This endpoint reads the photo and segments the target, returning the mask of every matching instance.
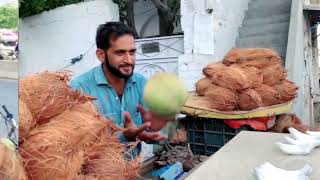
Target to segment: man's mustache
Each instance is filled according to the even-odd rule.
[[[133,69],[134,65],[132,64],[122,64],[124,65],[119,65],[119,68],[124,67],[132,67]]]

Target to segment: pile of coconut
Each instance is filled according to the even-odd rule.
[[[298,88],[294,83],[286,79],[287,77],[287,73],[282,64],[282,60],[278,54],[271,49],[263,48],[234,48],[227,53],[221,63],[220,62],[208,64],[203,70],[203,72],[206,77],[200,80],[196,84],[196,90],[197,94],[206,98],[206,102],[208,107],[222,111],[227,111],[242,110],[247,111],[255,109],[289,102],[296,97]]]
[[[125,148],[118,140],[117,135],[119,128],[114,125],[113,122],[100,115],[93,102],[94,98],[73,90],[69,87],[68,82],[71,76],[65,72],[61,73],[53,72],[44,72],[39,74],[29,76],[19,80],[19,146],[18,150],[22,160],[25,173],[29,180],[54,180],[58,179],[73,180],[81,180],[114,179],[125,180],[136,179],[139,167],[139,162],[137,159],[129,160],[124,159]]]

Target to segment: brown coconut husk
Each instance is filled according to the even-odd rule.
[[[240,91],[251,88],[252,86],[252,82],[248,79],[247,75],[241,68],[235,67],[229,67],[227,68],[222,68],[214,73],[213,73],[211,78],[210,78],[214,84],[227,88],[233,91]]]
[[[198,95],[202,96],[204,95],[206,90],[209,88],[212,83],[210,79],[208,78],[203,78],[201,79],[196,83],[195,88],[196,86],[196,91]]]
[[[281,61],[280,57],[273,57],[271,58],[262,58],[250,60],[243,61],[239,61],[239,63],[238,64],[242,66],[250,66],[255,67],[261,69],[271,66],[276,65],[282,65],[282,61]]]
[[[65,112],[55,117],[45,124],[33,129],[30,133],[28,139],[21,145],[19,150],[25,165],[28,177],[33,180],[54,179],[74,179],[78,173],[80,173],[82,165],[84,162],[84,148],[90,144],[90,142],[94,141],[99,133],[99,132],[104,131],[109,126],[110,122],[105,120],[100,116],[91,102],[88,102],[84,104],[75,106],[71,109],[66,110]]]
[[[232,91],[226,88],[220,86],[214,85],[212,85],[212,88],[208,89],[205,94],[205,96],[209,99],[207,99],[209,108],[210,108],[222,111],[231,111],[235,109],[236,108],[239,101],[239,97]]]
[[[98,178],[90,175],[86,175],[80,174],[81,175],[77,175],[77,177],[73,180],[100,180]]]
[[[85,157],[85,161],[82,167],[82,174],[87,175],[100,179],[110,179],[129,180],[133,180],[137,177],[140,164],[138,160],[127,161],[123,159],[123,147],[118,143],[116,137],[115,140],[103,140],[99,142],[94,144],[89,148],[87,149]]]
[[[17,153],[13,150],[8,147],[1,142],[0,145],[0,179],[3,180],[27,180],[27,178],[25,174],[24,169],[20,160]]]
[[[38,125],[44,124],[51,118],[63,112],[67,109],[75,105],[83,103],[95,98],[84,95],[78,91],[72,90],[67,83],[71,76],[66,72],[44,72],[36,75],[31,75],[19,80],[19,98],[24,102],[25,102],[31,112],[33,117],[37,122]]]
[[[27,137],[31,129],[36,123],[33,119],[32,115],[30,111],[24,102],[19,98],[19,133],[19,144],[23,143],[23,142]]]
[[[187,133],[186,129],[182,128],[181,129],[177,129],[174,135],[171,143],[174,144],[181,144],[187,142]]]
[[[248,89],[248,90],[241,92],[239,95],[240,100],[239,101],[239,109],[242,110],[252,110],[258,108],[262,106],[262,99],[260,95],[256,91],[252,89]]]
[[[255,91],[261,96],[262,100],[262,107],[270,106],[272,105],[279,104],[280,102],[280,96],[279,92],[274,89],[273,87],[266,85],[262,84],[262,86],[258,88],[254,88]]]
[[[228,66],[225,66],[222,62],[218,62],[216,63],[211,63],[206,66],[203,70],[203,74],[207,77],[212,77],[212,76],[216,71],[220,71],[222,68],[226,68]]]
[[[240,64],[244,66],[253,66],[259,68],[263,68],[272,65],[276,63],[281,65],[281,60],[280,56],[276,52],[271,49],[265,48],[233,48],[226,54],[223,60],[223,64],[229,66],[235,63]]]
[[[268,86],[273,86],[275,84],[279,83],[286,78],[288,74],[287,75],[287,70],[284,69],[282,65],[278,64],[276,65],[270,66],[262,70],[263,78],[263,84],[270,85]]]
[[[283,103],[293,100],[297,95],[298,87],[292,82],[288,80],[284,80],[279,83],[280,84],[276,84],[272,87],[274,87],[274,89],[278,91],[280,95],[280,102]]]
[[[235,67],[240,68],[246,73],[248,80],[252,82],[252,87],[255,88],[260,87],[262,85],[263,81],[263,77],[261,69],[257,68],[253,66],[242,66],[235,64],[230,67]]]
[[[302,124],[301,120],[294,114],[292,114],[288,113],[290,114],[284,114],[277,116],[276,121],[274,126],[269,129],[269,131],[281,133],[289,133],[288,128],[292,127],[298,130],[299,131],[304,133],[310,129],[308,126]]]

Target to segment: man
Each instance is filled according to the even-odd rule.
[[[97,98],[96,103],[99,110],[108,118],[113,120],[115,124],[125,129],[119,136],[120,141],[124,143],[139,139],[143,141],[164,141],[168,137],[161,135],[160,131],[168,121],[175,117],[164,117],[158,116],[151,112],[144,109],[143,94],[143,89],[147,80],[142,75],[133,72],[135,65],[135,56],[136,50],[135,46],[134,31],[121,22],[109,22],[99,26],[97,30],[96,39],[96,44],[97,48],[96,53],[97,58],[101,61],[101,65],[96,67],[74,79],[71,83],[72,87],[83,91],[88,94]]]

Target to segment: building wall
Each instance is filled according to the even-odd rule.
[[[158,37],[154,38],[150,38],[140,39],[136,40],[136,46],[137,50],[136,55],[136,64],[135,71],[143,74],[146,78],[150,78],[153,75],[158,72],[163,72],[178,73],[178,56],[183,54],[183,41],[184,35],[175,35],[177,36]],[[142,46],[146,44],[150,44],[151,43],[158,43],[159,48],[159,52],[147,53],[142,51]]]
[[[180,56],[178,61],[179,65],[179,76],[183,78],[187,82],[189,90],[194,90],[194,85],[196,81],[203,77],[202,70],[208,63],[220,61],[223,57],[231,48],[235,46],[235,42],[238,35],[238,30],[241,25],[248,7],[249,0],[207,0],[207,4],[209,4],[213,10],[211,16],[212,20],[212,24],[203,24],[189,23],[184,26],[183,27],[185,38],[184,44],[185,46],[185,54]],[[207,43],[213,43],[214,50],[210,53],[204,54],[190,52],[191,47],[189,46],[195,42],[200,42]],[[208,38],[204,40],[200,37],[194,34],[192,31],[194,27],[199,27],[200,25],[204,29],[208,29],[213,32],[213,38]],[[190,21],[193,16],[181,14],[185,20],[181,19],[181,21]],[[204,13],[203,11],[198,13]],[[205,37],[207,35],[204,33]]]
[[[311,70],[308,63],[312,61],[312,54],[310,38],[310,34],[307,19],[303,13],[303,1],[293,1],[292,5],[289,30],[288,43],[286,61],[286,68],[288,71],[288,78],[298,85],[299,89],[298,95],[294,103],[293,111],[297,116],[301,118],[304,124],[310,125],[312,124],[313,110],[313,104],[312,100],[310,96],[311,91],[310,90],[311,85],[310,82],[310,76]]]
[[[49,70],[58,70],[70,64],[70,59],[80,55],[81,54],[86,53],[82,61],[68,68],[73,71],[77,75],[86,71],[99,63],[95,55],[95,35],[98,25],[110,21],[118,21],[119,19],[118,6],[111,1],[101,0],[94,0],[70,5],[62,7],[29,17],[20,19],[19,32],[19,42],[20,54],[19,58],[20,72],[20,77],[28,73],[34,73],[48,69]]]

